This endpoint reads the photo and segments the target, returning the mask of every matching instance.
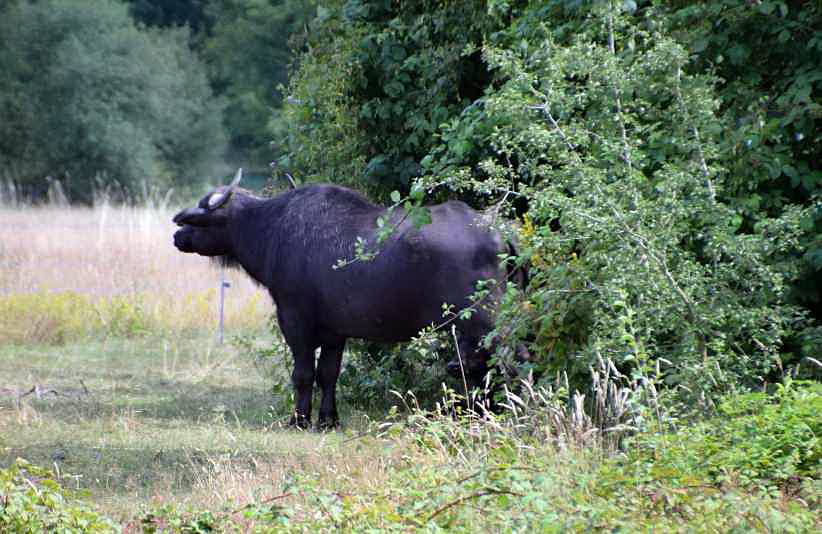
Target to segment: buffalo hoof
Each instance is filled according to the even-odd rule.
[[[316,427],[317,432],[328,432],[336,430],[339,426],[339,422],[337,417],[324,417],[320,416],[317,422]]]
[[[310,428],[310,419],[306,417],[301,415],[296,414],[291,417],[289,423],[289,427],[305,430]]]

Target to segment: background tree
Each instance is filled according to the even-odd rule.
[[[315,2],[307,0],[224,0],[209,2],[204,10],[210,23],[208,33],[200,42],[201,53],[208,65],[211,83],[216,93],[225,97],[227,104],[224,123],[230,135],[230,161],[257,169],[264,174],[268,174],[268,164],[278,155],[278,148],[269,145],[279,122],[279,110],[282,104],[281,86],[287,83],[289,66],[292,60],[291,44],[293,34],[299,34],[316,11]]]
[[[187,46],[187,30],[161,31],[137,29],[124,4],[108,0],[96,3],[48,0],[34,3],[26,2],[4,6],[0,20],[0,61],[4,74],[0,84],[0,164],[26,189],[37,195],[46,187],[46,175],[62,180],[71,199],[89,200],[98,177],[105,183],[116,182],[132,192],[143,182],[161,186],[189,185],[203,181],[206,176],[220,172],[225,135],[221,122],[222,104],[213,98],[202,64]]]
[[[268,164],[280,154],[279,148],[269,143],[281,125],[279,113],[283,96],[279,87],[287,83],[289,67],[293,59],[292,46],[299,48],[301,40],[300,35],[316,12],[316,0],[180,0],[173,2],[157,0],[131,0],[131,10],[136,19],[147,25],[160,28],[189,27],[192,33],[191,48],[207,63],[209,79],[214,92],[225,99],[224,125],[229,135],[229,152],[227,156],[232,165],[246,168],[251,178],[268,176]]]

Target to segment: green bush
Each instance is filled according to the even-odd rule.
[[[815,253],[810,237],[819,211],[815,195],[785,198],[779,208],[758,210],[755,222],[739,197],[747,166],[735,139],[739,116],[728,114],[729,88],[697,54],[696,35],[711,39],[701,23],[691,35],[681,21],[694,11],[721,18],[746,2],[733,0],[680,12],[669,3],[480,1],[472,2],[352,0],[326,5],[309,33],[310,48],[302,57],[286,103],[288,162],[297,174],[355,185],[385,200],[390,190],[425,192],[430,201],[457,196],[479,208],[496,205],[504,215],[524,217],[521,231],[507,234],[520,243],[520,262],[530,264],[531,283],[523,295],[512,290],[501,307],[495,335],[501,349],[496,358],[511,367],[516,344],[529,343],[532,359],[521,367],[552,380],[557,373],[568,373],[573,389],[586,390],[591,366],[604,357],[630,376],[658,381],[674,399],[696,410],[712,409],[716,398],[738,388],[758,388],[819,351],[816,306],[795,298]],[[794,73],[810,67],[811,50]],[[811,105],[802,108],[803,122],[815,113]],[[815,93],[815,81],[803,78],[802,86]],[[805,7],[799,17],[807,22],[812,9]]]
[[[777,385],[774,394],[752,393],[727,396],[719,403],[719,415],[683,428],[675,434],[648,434],[638,436],[630,456],[635,463],[657,472],[668,470],[673,477],[693,477],[711,484],[766,488],[770,486],[782,487],[797,486],[802,479],[822,479],[822,384],[815,382],[789,382]]]
[[[442,396],[444,383],[462,390],[462,386],[455,383],[446,373],[444,352],[433,349],[421,350],[410,347],[395,347],[363,342],[350,344],[349,349],[339,380],[340,395],[347,403],[358,409],[374,413],[384,413],[401,401],[395,394],[403,395],[410,391],[416,396],[423,408],[432,408],[434,402]]]
[[[743,226],[748,232],[762,226],[763,220],[782,214],[796,204],[816,206],[802,221],[802,231],[795,246],[783,252],[777,262],[794,280],[790,297],[812,311],[818,319],[822,314],[822,288],[817,282],[822,276],[822,208],[819,202],[822,191],[822,95],[822,4],[815,2],[763,0],[752,3],[745,0],[723,0],[712,2],[669,2],[667,23],[685,46],[694,53],[694,70],[713,71],[723,81],[716,89],[722,104],[723,121],[734,126],[726,129],[722,142],[735,156],[728,160],[729,179],[725,196],[732,201],[744,218]]]
[[[120,532],[121,528],[109,519],[100,515],[83,502],[78,500],[78,496],[61,487],[50,470],[33,466],[19,458],[13,465],[5,469],[0,469],[0,531],[10,534],[25,534],[37,532],[84,533],[97,533]]]
[[[328,180],[353,186],[383,200],[394,190],[409,192],[413,180],[423,173],[422,159],[440,143],[439,132],[441,125],[457,117],[481,95],[490,78],[479,51],[484,34],[501,28],[500,20],[485,16],[486,4],[483,0],[456,2],[417,0],[402,2],[402,8],[381,0],[338,0],[324,3],[307,36],[308,51],[300,57],[297,70],[292,76],[284,112],[288,126],[281,144],[288,150],[283,163],[308,180]],[[482,149],[474,146],[466,136],[451,143],[466,156]]]

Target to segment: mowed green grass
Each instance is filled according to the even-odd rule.
[[[123,519],[150,507],[170,503],[200,508],[221,509],[281,495],[296,477],[328,478],[328,471],[365,473],[370,477],[384,462],[378,442],[359,439],[347,443],[349,432],[318,433],[290,430],[282,425],[286,418],[271,411],[273,399],[265,380],[250,360],[229,345],[217,345],[209,334],[198,337],[179,339],[152,338],[85,342],[60,346],[2,346],[0,355],[0,466],[7,467],[18,457],[55,470],[64,486],[88,491],[101,510]]]

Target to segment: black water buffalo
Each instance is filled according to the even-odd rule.
[[[443,322],[443,304],[452,305],[456,312],[469,306],[479,280],[494,280],[500,289],[507,276],[498,256],[510,250],[498,234],[479,221],[480,214],[463,203],[454,201],[428,207],[432,222],[417,229],[398,209],[390,217],[398,226],[373,260],[353,262],[342,268],[333,269],[338,260],[353,258],[358,236],[374,247],[379,217],[386,217],[386,211],[354,191],[333,185],[309,185],[269,198],[260,198],[236,187],[241,174],[239,170],[234,182],[208,193],[196,207],[181,211],[172,220],[181,227],[174,235],[174,244],[180,251],[215,257],[228,264],[241,266],[251,277],[267,288],[275,303],[279,325],[295,361],[292,378],[296,393],[296,411],[291,423],[305,428],[310,422],[314,380],[323,391],[318,423],[321,428],[337,425],[335,390],[346,338],[359,338],[382,342],[406,341],[429,325]],[[493,327],[493,299],[486,299],[492,306],[477,306],[470,318],[456,321],[460,349],[469,379],[480,380],[487,370],[488,351],[480,348],[480,341]],[[315,349],[322,349],[315,371]]]

